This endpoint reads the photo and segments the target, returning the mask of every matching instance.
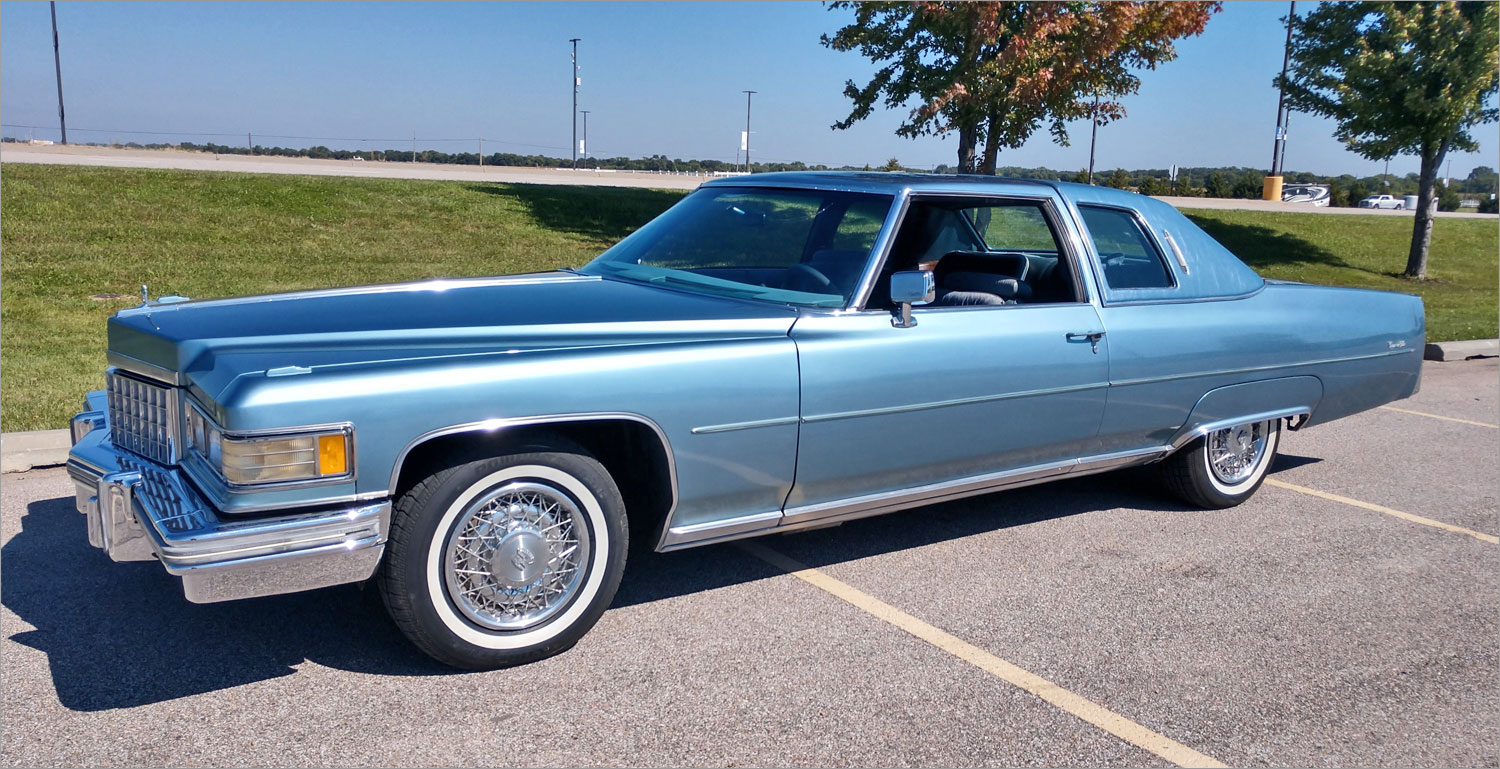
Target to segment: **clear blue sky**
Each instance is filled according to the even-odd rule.
[[[75,141],[216,141],[234,145],[254,131],[257,144],[354,148],[406,147],[412,135],[463,142],[418,141],[420,146],[449,151],[474,151],[473,137],[485,136],[485,150],[568,155],[571,99],[568,37],[580,37],[581,109],[589,109],[590,153],[596,156],[656,154],[734,160],[745,118],[744,89],[755,89],[752,158],[842,164],[878,164],[894,156],[912,168],[955,163],[955,138],[902,139],[892,133],[906,111],[884,111],[846,131],[829,130],[848,111],[842,88],[846,78],[862,82],[875,67],[856,54],[833,52],[817,42],[849,15],[811,2],[759,3],[61,3],[57,4],[70,137]],[[1203,36],[1179,42],[1180,58],[1142,76],[1141,93],[1125,102],[1129,117],[1100,131],[1097,168],[1236,165],[1269,166],[1277,95],[1270,85],[1283,56],[1285,2],[1231,2],[1209,24]],[[56,139],[56,97],[47,2],[0,1],[0,123],[38,126],[35,137]],[[1291,119],[1286,168],[1326,173],[1378,173],[1383,166],[1347,152],[1332,137],[1332,123],[1299,113]],[[1020,149],[1001,153],[1000,164],[1078,169],[1088,165],[1088,125],[1072,126],[1073,146],[1057,147],[1043,131]],[[1475,165],[1499,166],[1495,126],[1481,128],[1481,152],[1452,156],[1451,174],[1462,178]],[[1416,172],[1415,157],[1392,160],[1393,173]],[[367,142],[278,138],[282,136],[404,140]],[[26,137],[28,130],[6,127],[5,134]],[[126,131],[168,132],[155,137]]]

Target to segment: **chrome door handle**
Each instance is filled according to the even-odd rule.
[[[1066,339],[1071,342],[1085,340],[1089,342],[1093,353],[1098,355],[1098,344],[1106,335],[1104,331],[1093,331],[1089,332],[1071,332],[1066,334]]]

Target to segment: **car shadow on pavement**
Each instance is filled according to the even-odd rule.
[[[458,673],[427,658],[406,640],[388,619],[374,590],[349,586],[216,604],[196,605],[185,600],[179,583],[153,562],[115,564],[86,541],[85,522],[70,497],[31,502],[19,532],[0,551],[0,603],[36,629],[12,634],[9,639],[47,654],[59,702],[72,710],[95,711],[140,706],[290,675],[304,662],[373,675],[441,675]],[[1120,508],[1157,512],[1180,512],[1188,509],[1161,495],[1146,474],[1124,471],[965,499],[852,522],[840,526],[759,540],[818,567],[1069,516]],[[782,572],[727,543],[665,554],[650,552],[654,531],[632,554],[613,607],[644,604],[780,576]]]
[[[192,604],[184,598],[179,582],[154,562],[114,563],[86,541],[85,520],[70,497],[31,502],[18,532],[0,551],[0,603],[36,629],[12,634],[9,639],[47,654],[59,702],[72,710],[93,711],[138,706],[289,675],[304,661],[345,670],[386,675],[435,675],[455,672],[432,661],[405,640],[389,621],[374,591],[347,585],[303,593],[205,605]]]

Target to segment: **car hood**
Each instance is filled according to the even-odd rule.
[[[346,367],[458,356],[522,354],[533,351],[785,336],[796,318],[796,311],[787,306],[715,297],[573,273],[557,272],[486,279],[442,280],[214,300],[148,304],[118,313],[108,323],[110,363],[194,383],[211,396],[240,376],[302,374],[323,367]]]

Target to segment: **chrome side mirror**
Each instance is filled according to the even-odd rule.
[[[893,315],[892,325],[899,328],[909,328],[917,325],[911,314],[913,305],[922,305],[932,302],[935,297],[935,279],[933,271],[906,271],[894,273],[891,277],[890,290],[891,301],[900,307]]]

